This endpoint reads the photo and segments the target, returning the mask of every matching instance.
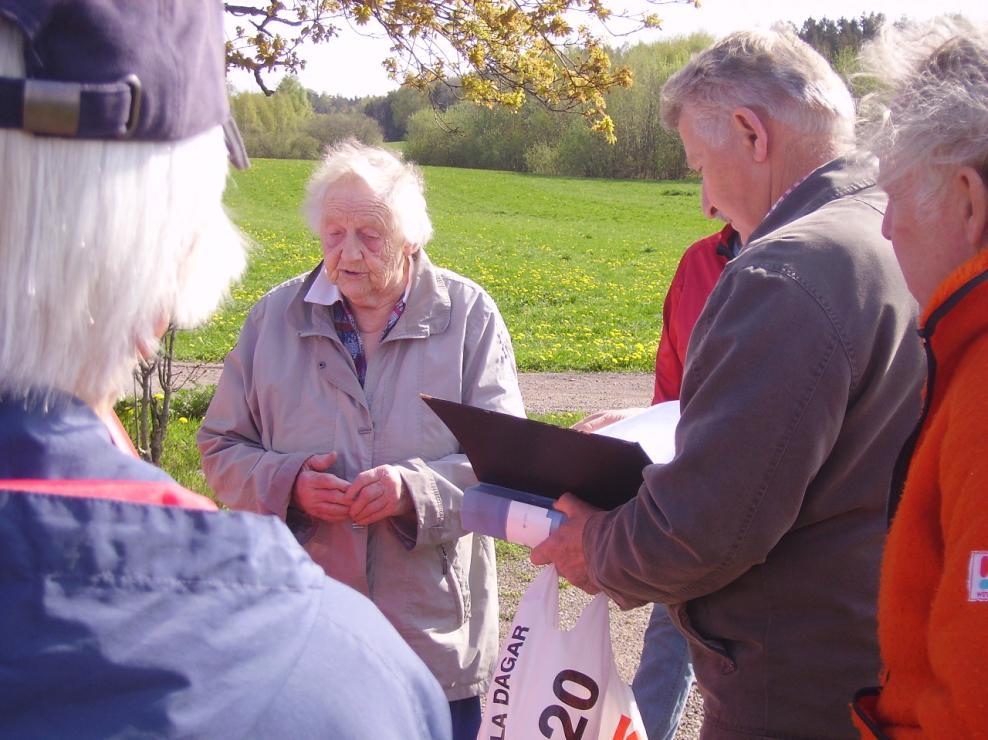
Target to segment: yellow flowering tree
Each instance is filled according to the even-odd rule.
[[[227,65],[252,72],[259,86],[267,92],[264,74],[276,70],[296,73],[306,65],[300,53],[301,45],[331,42],[345,24],[377,29],[391,41],[391,55],[382,62],[392,79],[408,86],[424,89],[437,83],[455,86],[462,97],[489,106],[502,106],[518,111],[530,95],[552,110],[578,112],[609,141],[614,141],[614,125],[606,109],[605,92],[615,87],[630,87],[633,78],[627,66],[613,67],[602,38],[607,34],[618,35],[661,25],[654,6],[676,3],[698,5],[700,0],[645,0],[644,11],[613,11],[605,0],[274,0],[225,4],[225,10],[237,21],[233,37],[227,44]]]

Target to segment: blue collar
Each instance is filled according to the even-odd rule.
[[[171,481],[170,477],[157,467],[136,459],[113,445],[109,432],[90,407],[78,398],[62,393],[52,393],[49,403],[26,402],[22,399],[0,399],[0,478],[13,479],[124,480]]]

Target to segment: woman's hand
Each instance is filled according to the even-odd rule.
[[[398,469],[390,465],[382,465],[360,473],[352,482],[346,492],[347,499],[350,501],[349,516],[355,524],[365,526],[382,520],[389,517],[399,516],[410,513],[413,509],[410,496],[404,488]]]
[[[349,502],[345,493],[350,485],[347,481],[327,472],[337,460],[337,452],[330,452],[325,454],[311,456],[305,461],[296,478],[292,491],[291,499],[294,505],[314,518],[329,522],[343,522],[349,518]]]
[[[592,414],[575,423],[571,428],[580,431],[589,433],[594,432],[629,417],[642,413],[645,408],[631,408],[607,410]]]

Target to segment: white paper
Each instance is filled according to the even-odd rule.
[[[547,538],[559,526],[550,515],[550,510],[517,501],[512,501],[509,506],[505,525],[505,539],[510,542],[531,547],[535,547]]]
[[[596,434],[629,441],[638,442],[653,463],[666,463],[673,459],[675,452],[675,432],[680,416],[680,404],[678,400],[660,403],[652,406],[640,413],[598,430]]]

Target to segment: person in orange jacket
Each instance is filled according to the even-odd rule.
[[[920,333],[926,349],[929,367],[922,418],[899,458],[890,498],[890,529],[881,572],[878,621],[883,668],[880,687],[860,690],[854,700],[854,719],[863,737],[988,737],[988,436],[985,432],[988,415],[988,25],[944,18],[918,26],[888,29],[866,50],[865,57],[879,80],[889,83],[873,131],[871,148],[881,159],[880,183],[890,196],[882,231],[891,240],[910,289],[923,307]]]

